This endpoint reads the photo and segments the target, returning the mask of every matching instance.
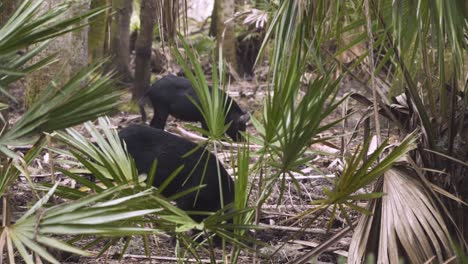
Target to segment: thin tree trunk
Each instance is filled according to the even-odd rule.
[[[0,8],[0,28],[4,26],[15,10],[16,6],[17,0],[5,0],[1,2],[2,6]],[[10,211],[8,206],[9,202],[9,193],[8,189],[2,196],[2,200],[0,202],[2,202],[2,226],[6,226],[10,224]],[[0,111],[1,118],[0,119],[0,129],[2,133],[6,133],[9,128],[9,108]],[[5,169],[8,165],[8,158],[2,151],[0,154],[0,166]],[[0,92],[0,102],[8,106],[8,97]]]
[[[132,97],[135,101],[140,99],[146,91],[150,81],[151,69],[150,71],[152,50],[153,30],[155,25],[157,10],[157,0],[144,0],[141,5],[140,19],[141,23],[140,28],[140,32],[137,38],[135,50],[136,55],[135,62],[135,74],[134,87]]]
[[[132,76],[130,68],[130,54],[129,50],[130,20],[132,12],[132,0],[112,0],[112,9],[115,13],[111,25],[111,51],[112,59],[111,68],[117,71],[122,81],[127,82],[132,82]]]
[[[15,11],[17,3],[17,0],[4,0],[2,1],[2,5],[0,8],[0,27],[2,27],[6,23],[13,13]],[[8,129],[8,117],[9,109],[6,109],[0,112],[3,118],[0,118],[0,129],[6,132],[6,129]],[[6,104],[7,104],[8,100],[7,96],[6,96],[2,93],[0,93],[0,102]],[[4,165],[2,164],[4,163],[0,164],[0,165]]]
[[[42,69],[26,76],[25,81],[26,90],[25,93],[25,107],[27,108],[31,106],[41,94],[44,88],[48,86],[51,81],[55,80],[55,85],[59,87],[69,80],[71,70],[70,58],[72,53],[75,52],[72,48],[72,33],[68,33],[55,39],[51,42],[49,44],[46,49],[36,56],[31,59],[31,63],[36,63],[45,57],[56,53],[57,62],[53,63]],[[54,6],[62,4],[63,0],[45,0],[41,7],[42,8],[41,12],[46,12]],[[66,15],[71,15],[73,11],[71,9]]]
[[[162,19],[163,29],[163,36],[166,41],[173,40],[175,36],[177,26],[178,18],[178,13],[179,9],[178,5],[178,1],[170,0],[163,0],[163,15]]]
[[[88,34],[88,46],[89,52],[88,61],[90,62],[99,61],[104,57],[106,44],[108,42],[107,31],[107,25],[108,11],[95,17],[90,23]],[[91,0],[91,9],[102,7],[109,5],[109,0]]]
[[[246,0],[235,0],[235,12],[240,12],[245,11],[247,2]],[[254,2],[257,3],[257,2],[258,1]]]
[[[216,27],[218,18],[217,13],[218,13],[219,5],[219,0],[214,0],[214,3],[211,17],[211,21],[209,31],[209,36],[211,36],[215,37],[217,33]]]
[[[77,31],[71,32],[71,45],[69,49],[71,49],[69,60],[70,62],[70,69],[71,73],[75,73],[79,71],[83,68],[88,64],[88,28],[84,28]],[[90,9],[90,1],[77,1],[72,7],[72,16],[78,16],[82,13]],[[86,23],[86,21],[82,23]]]
[[[229,19],[234,15],[235,9],[235,0],[226,0],[224,1],[217,1],[218,6],[217,11],[216,33],[216,37],[218,45],[222,45],[223,56],[226,61],[231,67],[232,69],[237,70],[237,61],[236,50],[237,52],[236,43],[236,37],[234,29],[234,24],[232,21],[225,25],[225,21]]]
[[[13,13],[15,11],[18,1],[19,0],[3,0],[1,1],[0,12],[0,26],[3,26],[7,21]]]

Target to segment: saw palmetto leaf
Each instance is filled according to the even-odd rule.
[[[92,181],[70,170],[56,168],[58,170],[86,187],[78,190],[62,185],[55,193],[62,197],[72,199],[86,199],[90,190],[99,193],[104,193],[107,189],[122,185],[131,186],[115,195],[116,197],[152,190],[150,195],[146,196],[146,201],[133,206],[133,210],[144,210],[155,207],[160,208],[156,215],[152,215],[146,219],[137,219],[134,223],[157,223],[161,230],[174,234],[189,244],[194,242],[187,236],[181,234],[190,229],[196,229],[198,235],[203,235],[207,230],[238,245],[244,245],[245,236],[241,236],[238,232],[233,232],[234,228],[245,230],[251,228],[248,224],[243,225],[239,224],[235,225],[223,223],[234,217],[238,218],[249,211],[251,216],[251,209],[244,209],[246,206],[245,202],[235,210],[231,208],[226,208],[208,216],[202,223],[197,223],[184,211],[174,205],[173,201],[187,194],[201,190],[202,186],[197,186],[177,193],[169,197],[162,197],[162,191],[180,171],[181,167],[168,176],[157,189],[153,189],[152,184],[158,164],[154,163],[149,175],[138,175],[133,159],[128,155],[126,148],[119,137],[117,131],[112,126],[108,118],[98,118],[98,126],[88,122],[84,126],[94,142],[82,135],[74,129],[68,129],[64,132],[57,132],[54,137],[67,145],[70,151],[52,149],[61,155],[59,162],[73,158],[78,160],[85,168],[86,173],[94,176],[97,181]],[[100,209],[90,211],[88,216],[92,219],[92,214],[99,213]],[[64,215],[67,219],[75,217],[73,213]],[[106,222],[106,218],[95,219],[96,222]],[[88,231],[76,229],[76,231],[84,234]],[[119,241],[114,239],[107,242],[113,244]],[[248,174],[244,171],[244,182]],[[119,198],[111,197],[118,202]],[[50,184],[44,185],[50,188]],[[189,212],[193,213],[204,213],[202,212]]]
[[[181,66],[188,79],[189,79],[198,98],[199,103],[192,98],[189,98],[192,102],[199,110],[203,117],[207,127],[208,131],[203,131],[202,129],[191,126],[192,128],[201,132],[216,140],[222,139],[229,125],[224,122],[228,113],[228,110],[231,106],[228,101],[228,97],[223,95],[220,91],[220,89],[225,89],[224,74],[224,65],[222,59],[222,54],[219,55],[220,59],[216,68],[216,62],[214,62],[212,74],[212,87],[209,87],[198,59],[198,55],[192,50],[183,37],[179,33],[179,39],[186,53],[190,66],[182,55],[177,48],[173,48],[172,51],[177,61]],[[190,65],[194,70],[194,74],[192,71]]]
[[[382,200],[373,201],[367,208],[374,214],[362,216],[358,226],[355,231],[349,252],[350,263],[360,263],[366,256],[371,248],[376,249],[378,253],[376,257],[378,263],[395,263],[403,259],[411,263],[423,263],[435,256],[438,262],[442,263],[452,257],[454,253],[452,249],[451,238],[441,212],[436,205],[435,201],[431,198],[431,194],[421,182],[417,180],[417,174],[409,167],[395,166],[384,173],[381,189],[385,194]],[[373,236],[370,231],[377,227]],[[375,223],[381,223],[378,227]]]
[[[26,263],[34,263],[28,250],[32,250],[42,258],[52,263],[60,263],[45,247],[58,249],[81,255],[91,255],[86,251],[82,250],[59,239],[51,237],[51,235],[102,235],[119,237],[137,234],[156,234],[160,232],[154,229],[136,226],[133,222],[128,220],[144,216],[162,210],[158,208],[149,208],[140,210],[134,209],[134,205],[146,201],[152,190],[114,199],[116,193],[129,187],[123,186],[110,188],[102,192],[73,202],[44,209],[44,206],[57,189],[58,181],[38,202],[13,224],[3,228],[0,238],[0,251],[4,253],[6,245],[13,245]],[[9,249],[8,254],[10,258],[13,251]],[[0,259],[4,256],[0,255]]]
[[[138,174],[135,168],[133,160],[126,154],[125,145],[122,144],[117,132],[112,126],[108,118],[98,118],[98,127],[90,122],[85,123],[84,127],[91,136],[93,143],[86,137],[76,130],[72,128],[66,129],[66,132],[58,131],[54,137],[71,148],[71,152],[62,151],[58,149],[54,150],[64,155],[76,158],[88,169],[88,173],[92,173],[95,177],[107,187],[113,186],[112,180],[121,183],[129,183],[133,181],[135,185],[139,183]],[[79,177],[78,181],[87,186],[90,184],[95,188],[102,189],[94,183],[90,183],[82,177]],[[71,172],[69,176],[74,177]]]
[[[108,113],[116,108],[119,99],[122,92],[114,88],[111,75],[101,76],[97,75],[103,63],[94,65],[90,66],[82,70],[60,88],[51,83],[44,93],[28,110],[7,132],[0,136],[0,145],[4,146],[9,145],[17,146],[31,143],[35,141],[40,132],[50,132],[72,126]]]
[[[277,172],[269,178],[265,188],[270,189],[276,182],[280,181],[281,185],[278,203],[281,199],[285,188],[286,176],[290,176],[296,189],[300,190],[299,185],[292,172],[296,172],[298,167],[310,161],[311,157],[303,157],[311,144],[320,142],[318,134],[338,123],[338,119],[323,125],[325,118],[331,114],[345,98],[335,101],[336,93],[342,78],[334,78],[333,73],[335,69],[334,63],[321,68],[320,76],[304,85],[301,79],[307,68],[309,57],[313,55],[320,43],[316,46],[312,47],[310,43],[311,24],[322,19],[308,12],[312,5],[309,1],[282,1],[266,33],[266,38],[261,49],[263,51],[268,37],[274,35],[274,47],[270,59],[269,85],[263,111],[262,122],[253,118],[252,122],[260,134],[257,138],[252,137],[252,141],[264,147],[258,152],[266,158],[258,159],[273,167]]]
[[[338,210],[343,215],[351,227],[351,224],[349,215],[349,211],[344,208],[352,209],[367,215],[372,214],[369,210],[353,204],[359,201],[370,201],[374,199],[382,197],[385,193],[379,192],[356,194],[356,192],[369,185],[380,177],[398,160],[414,148],[414,143],[417,138],[417,132],[410,135],[397,146],[380,161],[378,161],[387,145],[385,142],[381,145],[363,162],[363,157],[368,154],[370,140],[366,141],[363,147],[356,149],[355,153],[348,159],[342,173],[336,178],[333,189],[324,189],[327,198],[322,200],[313,200],[312,204],[320,205],[320,208],[331,206],[333,212],[329,222],[331,226]],[[309,211],[302,212],[299,217],[318,211],[315,207]]]
[[[54,7],[47,12],[41,13],[40,10],[45,1],[39,0],[27,0],[22,2],[16,10],[0,29],[0,91],[15,100],[12,96],[8,94],[7,88],[8,84],[20,79],[25,75],[43,67],[54,61],[54,56],[49,56],[34,63],[30,63],[30,59],[46,48],[49,43],[48,41],[56,37],[81,28],[86,27],[86,20],[102,13],[108,8],[99,8],[84,12],[78,16],[66,18],[72,4],[71,2],[65,2]],[[38,44],[31,49],[32,44]],[[30,50],[25,51],[26,47]]]

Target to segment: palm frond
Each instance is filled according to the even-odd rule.
[[[309,214],[317,212],[322,209],[331,206],[333,212],[328,223],[332,224],[338,211],[344,216],[349,226],[352,226],[349,215],[349,209],[355,210],[368,216],[371,212],[368,209],[362,208],[353,203],[364,200],[369,201],[383,197],[385,193],[379,192],[356,194],[360,189],[364,188],[379,178],[397,162],[411,150],[414,149],[417,138],[417,132],[411,134],[397,146],[380,161],[378,161],[384,151],[388,146],[386,142],[382,143],[372,154],[368,155],[369,145],[371,140],[367,140],[362,148],[357,148],[355,152],[347,161],[345,167],[340,175],[336,178],[333,189],[324,188],[324,192],[327,197],[326,199],[312,201],[312,204],[319,205],[318,207],[301,213],[295,218],[301,218]]]
[[[41,131],[50,132],[72,126],[108,113],[117,107],[121,91],[115,89],[110,75],[100,77],[97,75],[102,63],[85,68],[78,73],[61,88],[56,88],[52,82],[42,96],[35,102],[15,125],[0,137],[0,145],[5,146],[11,145],[15,146],[33,143]]]
[[[46,12],[40,13],[41,6],[45,3],[41,0],[25,0],[21,4],[4,25],[0,29],[0,61],[1,65],[0,74],[0,91],[8,95],[6,88],[9,84],[17,80],[26,74],[43,67],[53,61],[53,56],[48,57],[26,66],[32,57],[36,55],[46,47],[49,40],[72,31],[85,27],[87,23],[81,23],[88,19],[105,12],[107,8],[100,8],[91,10],[71,18],[66,18],[71,2],[63,3]],[[24,49],[29,47],[34,44],[39,44],[30,50],[25,52]]]
[[[239,244],[242,240],[234,229],[248,229],[250,225],[240,226],[223,223],[234,217],[238,218],[252,209],[244,209],[246,205],[237,209],[228,208],[222,209],[214,214],[210,215],[201,223],[195,222],[187,213],[199,214],[203,212],[185,212],[171,202],[190,193],[199,191],[203,186],[197,186],[180,192],[170,197],[162,197],[161,192],[180,171],[181,167],[166,178],[157,189],[153,189],[151,179],[155,179],[154,173],[157,169],[157,162],[153,163],[152,176],[144,175],[138,175],[133,159],[128,155],[125,145],[121,141],[116,130],[112,127],[109,120],[105,118],[98,119],[99,127],[89,122],[85,124],[85,128],[96,143],[93,143],[74,129],[69,129],[65,132],[58,132],[54,137],[71,148],[71,152],[54,150],[55,152],[65,156],[65,160],[75,158],[84,166],[88,173],[92,174],[99,182],[89,180],[69,170],[57,168],[60,172],[86,187],[76,190],[70,187],[60,186],[55,193],[59,196],[71,199],[85,199],[89,196],[88,191],[92,190],[97,193],[104,193],[107,189],[123,185],[132,186],[109,198],[120,200],[114,196],[132,195],[152,188],[151,195],[147,196],[146,202],[132,205],[134,210],[145,210],[149,208],[160,208],[157,215],[152,216],[147,219],[139,219],[134,223],[147,222],[155,222],[163,230],[181,237],[186,237],[184,241],[189,244],[193,242],[181,233],[194,228],[198,235],[203,235],[208,231]],[[51,184],[44,184],[47,190]],[[109,241],[110,244],[118,241]]]
[[[57,189],[59,181],[46,194],[14,224],[3,228],[0,238],[1,252],[5,250],[5,245],[14,245],[24,260],[28,263],[33,263],[29,250],[33,251],[44,259],[52,263],[59,263],[52,254],[47,251],[45,247],[49,247],[82,255],[90,255],[90,253],[73,246],[51,236],[52,235],[88,235],[125,236],[137,234],[156,234],[160,232],[154,229],[135,226],[129,219],[131,219],[160,211],[160,208],[135,210],[133,206],[146,200],[151,191],[142,192],[117,199],[111,199],[117,192],[129,187],[127,186],[114,187],[106,190],[101,193],[89,196],[71,203],[56,206],[43,210],[44,206]],[[101,202],[104,198],[111,198],[105,201]]]
[[[259,132],[260,138],[251,139],[264,147],[259,153],[271,155],[267,162],[278,171],[267,186],[271,186],[280,177],[284,185],[286,175],[295,170],[298,166],[307,162],[309,158],[303,158],[303,154],[314,141],[318,133],[338,122],[332,122],[326,126],[321,123],[338,106],[341,101],[335,102],[336,92],[340,83],[340,78],[332,79],[333,65],[323,69],[323,75],[312,82],[301,91],[301,76],[305,72],[309,56],[316,53],[319,45],[312,47],[309,43],[311,30],[310,26],[313,21],[323,19],[314,16],[308,12],[312,4],[306,1],[283,1],[275,16],[267,32],[267,38],[274,34],[274,47],[271,57],[270,70],[271,86],[268,91],[263,113],[263,124],[254,119],[252,122]],[[298,187],[297,181],[292,176],[294,184]],[[280,193],[279,201],[283,194]]]
[[[438,262],[444,262],[454,255],[452,248],[450,235],[441,213],[432,198],[430,193],[422,183],[415,178],[409,167],[395,166],[384,173],[382,191],[386,194],[381,201],[377,200],[370,203],[368,209],[372,211],[374,215],[367,215],[362,217],[355,231],[349,252],[349,260],[353,263],[360,263],[371,252],[377,253],[377,262],[392,263],[403,260],[414,263],[423,263],[435,256]],[[378,227],[377,234],[371,236],[370,231]]]
[[[37,156],[43,148],[46,143],[45,137],[40,137],[35,143],[28,151],[25,156],[21,158],[14,152],[9,149],[5,146],[0,146],[0,150],[1,152],[10,156],[16,156],[18,159],[9,159],[2,169],[0,171],[1,175],[0,180],[0,194],[3,195],[12,182],[15,180],[24,169],[24,165],[30,164]]]
[[[122,144],[117,132],[112,126],[108,118],[98,118],[98,127],[89,122],[85,123],[84,127],[91,136],[95,143],[91,143],[91,141],[76,130],[72,128],[66,129],[66,133],[61,131],[57,132],[55,138],[64,143],[72,149],[71,153],[61,152],[77,159],[89,169],[89,173],[91,173],[107,187],[111,187],[113,184],[111,180],[117,181],[119,183],[130,183],[138,177],[133,160],[128,155],[126,151],[125,145]],[[87,180],[78,176],[81,183],[89,187],[88,183],[92,184],[93,188],[101,189],[98,185],[87,182]],[[69,176],[76,177],[73,173],[69,173]],[[133,184],[140,184],[139,179]]]
[[[217,71],[216,62],[213,66],[212,79],[212,87],[208,87],[204,74],[198,59],[197,60],[198,55],[191,49],[183,37],[179,34],[178,34],[180,42],[181,42],[190,63],[188,64],[176,47],[172,49],[177,61],[190,81],[198,98],[200,103],[196,102],[193,98],[189,98],[192,102],[200,111],[207,125],[208,131],[203,131],[199,129],[202,133],[207,135],[211,138],[218,140],[222,138],[227,129],[227,125],[225,125],[224,121],[230,107],[227,102],[228,97],[222,95],[218,88],[224,88],[223,75],[223,67],[222,54],[219,55],[219,71]],[[190,65],[193,67],[195,74],[191,71]]]

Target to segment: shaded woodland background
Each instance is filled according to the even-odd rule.
[[[467,44],[468,4],[462,0],[392,1],[384,0],[330,1],[310,0],[288,1],[199,1],[203,15],[191,9],[197,1],[117,0],[69,1],[45,0],[3,1],[0,7],[0,77],[2,128],[0,135],[2,218],[0,262],[55,263],[71,262],[84,263],[130,261],[176,262],[290,263],[360,263],[364,261],[371,263],[466,263],[467,259],[468,134],[466,93],[468,88]],[[168,130],[205,146],[217,156],[236,181],[236,194],[231,226],[219,213],[199,224],[146,184],[147,175],[137,175],[132,162],[120,146],[115,130],[141,121],[136,105],[150,84],[167,74],[188,76],[197,92],[207,90],[207,83],[225,90],[252,116],[247,130],[248,142],[237,144],[209,130],[205,139],[193,125],[172,119]],[[215,246],[211,238],[199,244],[194,236],[213,232],[224,239],[221,246]],[[96,183],[87,179],[89,172],[97,177]]]

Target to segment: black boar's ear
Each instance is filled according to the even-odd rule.
[[[246,114],[241,115],[239,119],[239,120],[241,123],[245,123],[249,121],[250,120],[250,116],[247,112]]]

